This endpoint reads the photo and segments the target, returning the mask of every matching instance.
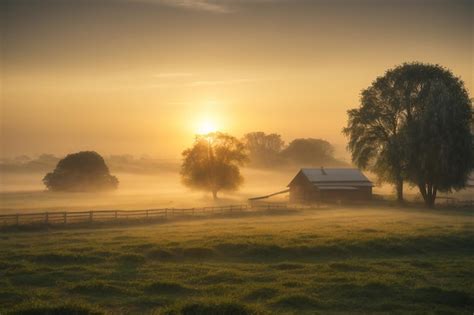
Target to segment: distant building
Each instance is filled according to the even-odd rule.
[[[373,184],[359,169],[343,168],[322,168],[302,168],[288,185],[290,197],[290,202],[316,202],[321,201],[332,202],[342,200],[370,200],[372,196],[372,190]]]

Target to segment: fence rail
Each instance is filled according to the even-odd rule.
[[[123,220],[132,219],[153,219],[175,217],[197,216],[215,214],[225,214],[245,211],[252,208],[246,204],[237,204],[233,205],[217,206],[193,208],[165,208],[137,210],[102,210],[80,211],[46,212],[27,213],[5,214],[0,215],[0,226],[7,226],[39,224],[54,225],[62,224],[94,222],[102,222]],[[282,209],[282,205],[276,205],[271,207],[265,207],[265,209]]]

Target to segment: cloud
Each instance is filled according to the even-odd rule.
[[[237,8],[239,4],[252,3],[269,3],[281,1],[286,1],[284,0],[131,0],[134,1],[142,1],[180,8],[188,10],[205,11],[215,13],[227,13],[234,12]]]
[[[155,0],[159,3],[164,5],[176,7],[193,10],[206,11],[217,13],[227,13],[232,11],[229,5],[229,1],[224,1],[202,0]]]

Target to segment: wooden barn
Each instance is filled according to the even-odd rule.
[[[357,200],[370,200],[372,196],[372,190],[373,184],[359,169],[345,168],[307,168],[301,169],[288,185],[290,202],[300,203],[317,202],[331,202]]]

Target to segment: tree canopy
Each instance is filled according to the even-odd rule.
[[[350,110],[348,124],[344,131],[349,137],[348,147],[352,154],[352,160],[358,166],[375,172],[381,180],[397,184],[398,198],[400,198],[404,180],[418,187],[427,206],[433,207],[437,192],[463,188],[472,169],[474,155],[472,134],[470,133],[471,111],[471,103],[463,82],[448,70],[438,65],[418,63],[407,63],[387,71],[384,76],[377,78],[370,87],[362,91],[361,104],[359,108]]]
[[[334,147],[326,140],[310,138],[300,138],[292,140],[289,144],[282,152],[283,156],[290,161],[302,166],[319,166],[333,164],[337,161],[334,158]]]
[[[249,156],[251,166],[265,168],[288,166],[294,167],[311,166],[338,166],[346,164],[334,158],[334,148],[327,140],[312,138],[305,138],[295,139],[286,146],[280,135],[275,133],[267,134],[263,132],[252,132],[245,134],[242,140]]]
[[[49,190],[56,191],[97,191],[112,190],[118,188],[118,179],[110,174],[109,170],[103,158],[97,152],[91,151],[84,151],[68,155],[59,161],[54,171],[49,173],[43,178],[43,182]]]
[[[219,191],[230,191],[238,189],[243,182],[239,167],[244,165],[248,159],[243,143],[234,137],[224,133],[217,132],[204,135],[196,136],[193,146],[182,153],[183,157],[183,161],[181,169],[182,180],[185,185],[194,189],[212,192],[215,200]]]
[[[282,158],[280,154],[284,146],[284,142],[279,134],[271,133],[273,134],[267,134],[263,132],[252,132],[244,135],[243,140],[244,145],[248,152],[250,161],[254,166],[268,167],[277,164],[281,163]]]

